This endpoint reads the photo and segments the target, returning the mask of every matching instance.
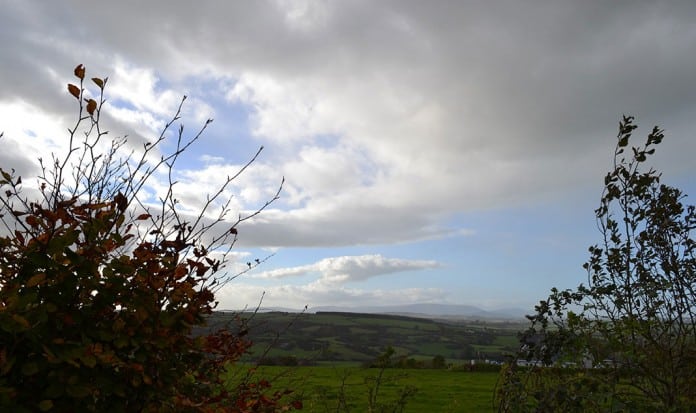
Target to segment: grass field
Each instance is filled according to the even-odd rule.
[[[392,403],[399,399],[400,393],[406,389],[416,389],[415,394],[407,400],[405,412],[493,412],[492,398],[498,374],[494,372],[473,372],[450,370],[416,369],[385,369],[377,396],[377,400],[384,403]],[[294,389],[297,395],[301,397],[304,403],[303,411],[320,413],[344,411],[360,413],[367,412],[369,389],[375,389],[375,378],[381,370],[338,365],[334,366],[291,367],[260,367],[256,374],[272,381],[274,389],[287,388]],[[347,409],[337,410],[342,387],[344,391]]]

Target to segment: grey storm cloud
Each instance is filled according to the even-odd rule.
[[[62,74],[77,63],[85,63],[92,73],[112,73],[118,65],[153,69],[171,91],[198,75],[227,89],[228,98],[249,108],[255,138],[272,144],[265,167],[287,176],[285,206],[250,224],[249,245],[346,245],[413,241],[462,232],[442,224],[453,213],[544,202],[601,182],[618,119],[624,113],[636,115],[644,131],[656,124],[665,125],[670,142],[659,154],[667,172],[689,177],[695,172],[691,156],[696,150],[691,124],[696,117],[696,23],[696,2],[532,2],[312,1],[277,1],[245,2],[63,2],[9,1],[0,16],[1,78],[0,102],[25,101],[46,113],[60,118],[65,91]],[[320,137],[335,137],[331,151],[355,164],[340,165],[351,177],[324,174],[331,161],[321,160]],[[122,118],[113,119],[124,133],[140,139],[141,132]],[[30,161],[14,159],[25,170]],[[281,157],[300,153],[307,156],[285,159]]]

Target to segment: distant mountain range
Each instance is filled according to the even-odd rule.
[[[311,313],[322,312],[339,312],[354,313],[377,314],[391,314],[406,315],[414,317],[436,318],[449,319],[485,319],[489,320],[494,319],[516,320],[523,319],[525,315],[532,311],[519,308],[506,308],[491,310],[485,310],[476,306],[462,305],[419,303],[420,304],[375,306],[361,307],[326,306],[309,307],[306,311]],[[298,312],[302,310],[275,307],[271,308],[261,308],[260,311]]]

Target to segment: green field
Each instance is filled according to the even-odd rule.
[[[244,315],[249,338],[255,345],[236,368],[237,374],[243,375],[251,365],[261,364],[254,373],[254,379],[267,379],[275,390],[293,389],[292,397],[302,399],[305,412],[328,413],[364,413],[369,411],[370,392],[379,391],[371,404],[393,406],[380,411],[402,411],[394,408],[404,393],[408,394],[403,412],[493,412],[493,394],[499,376],[494,365],[477,365],[478,371],[468,371],[471,360],[501,360],[519,348],[518,332],[525,328],[521,322],[483,322],[468,320],[448,321],[393,315],[324,312],[313,314],[270,312]],[[209,328],[233,327],[236,314],[214,313],[209,320]],[[385,353],[386,349],[394,349],[385,369],[368,368]],[[432,369],[437,356],[452,369]],[[233,387],[237,382],[233,377],[228,384]],[[376,379],[383,372],[378,387]],[[235,368],[229,374],[235,375]]]
[[[493,412],[492,398],[498,376],[497,372],[474,372],[451,370],[417,369],[385,369],[377,397],[378,402],[391,403],[397,400],[401,391],[411,388],[416,390],[415,394],[407,400],[404,412]],[[329,412],[351,412],[362,413],[367,412],[369,389],[375,387],[374,378],[380,374],[380,369],[369,369],[351,366],[274,367],[264,365],[255,373],[260,377],[268,378],[273,384],[274,389],[289,388],[295,390],[295,394],[303,400],[304,406],[303,411],[320,413]],[[337,410],[342,387],[344,391],[347,409]]]

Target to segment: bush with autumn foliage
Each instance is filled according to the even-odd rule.
[[[68,132],[69,146],[63,155],[54,155],[49,163],[38,159],[42,171],[34,186],[24,184],[9,166],[0,164],[0,411],[201,412],[253,412],[284,411],[301,408],[300,402],[291,400],[290,391],[274,391],[266,380],[248,380],[231,389],[224,385],[221,373],[250,347],[241,330],[224,330],[198,336],[192,334],[192,327],[202,326],[215,307],[215,291],[232,277],[224,272],[228,252],[237,238],[237,224],[262,211],[278,194],[252,213],[228,220],[229,200],[224,197],[235,176],[223,178],[217,192],[208,196],[203,208],[196,214],[184,214],[178,206],[172,172],[181,154],[200,137],[210,120],[194,136],[186,138],[183,127],[170,131],[180,115],[181,106],[160,136],[139,148],[130,147],[124,138],[109,139],[100,122],[107,79],[85,77],[85,67],[79,64],[74,71],[77,81],[68,85],[68,92],[76,101],[77,121]],[[166,194],[154,202],[144,194],[147,182],[154,177],[169,177]],[[174,141],[172,152],[164,152],[168,138]],[[242,170],[257,158],[255,154]]]

